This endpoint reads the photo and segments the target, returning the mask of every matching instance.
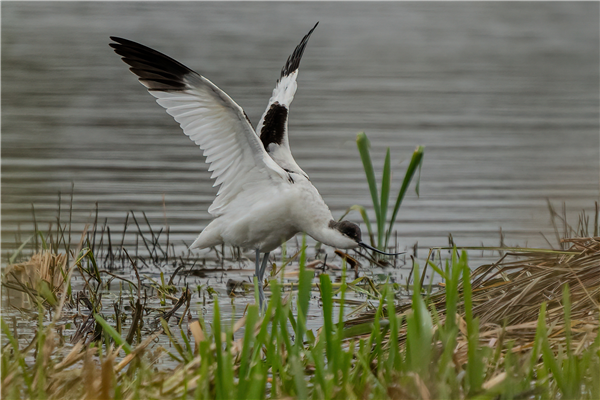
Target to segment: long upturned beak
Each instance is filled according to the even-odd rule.
[[[396,256],[404,253],[405,252],[393,253],[387,253],[377,249],[363,242],[358,242],[358,245],[361,247],[371,250],[380,254],[386,255],[389,256]]]

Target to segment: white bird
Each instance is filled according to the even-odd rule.
[[[112,36],[110,45],[153,96],[180,125],[184,133],[202,149],[216,186],[220,186],[216,197],[208,211],[214,218],[189,248],[203,249],[223,244],[256,250],[256,275],[259,285],[261,308],[264,298],[262,281],[270,252],[300,232],[304,232],[316,240],[331,246],[348,249],[360,246],[385,254],[362,242],[360,228],[356,224],[346,221],[337,222],[308,176],[296,163],[290,151],[287,128],[288,111],[297,88],[298,67],[306,45],[318,22],[302,40],[288,59],[282,70],[267,107],[255,130],[242,108],[212,82],[173,59],[155,50],[127,39]],[[260,253],[265,254],[260,265]]]

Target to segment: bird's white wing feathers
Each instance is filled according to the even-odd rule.
[[[214,186],[220,186],[216,197],[208,212],[215,216],[222,214],[224,207],[245,187],[255,184],[260,185],[265,180],[269,180],[274,177],[287,179],[287,173],[270,158],[238,105],[209,81],[204,79],[206,85],[197,85],[192,89],[181,92],[150,91],[157,101],[179,123],[185,134],[201,148],[212,173],[211,178],[215,179]]]
[[[288,174],[268,155],[241,107],[237,104],[225,93],[207,79],[165,55],[147,47],[125,39],[112,37],[115,42],[110,44],[129,66],[130,70],[139,77],[140,81],[166,110],[180,125],[186,135],[190,137],[203,151],[215,182],[214,186],[220,185],[218,194],[208,211],[214,216],[222,215],[230,202],[243,190],[253,185],[275,184],[287,182]]]
[[[296,92],[297,88],[297,80],[299,64],[305,48],[312,33],[318,24],[317,23],[302,40],[288,59],[281,72],[280,78],[277,82],[276,86],[273,91],[266,110],[262,116],[257,126],[256,131],[269,155],[274,159],[276,163],[286,170],[292,172],[300,173],[308,177],[295,161],[290,150],[288,134],[288,120],[289,108]]]

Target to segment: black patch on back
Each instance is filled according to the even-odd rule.
[[[283,68],[281,72],[280,79],[288,75],[298,69],[304,51],[310,37],[312,33],[318,25],[318,21],[313,28],[304,37],[300,43],[295,49],[293,53],[289,56],[286,63]]]
[[[122,60],[130,66],[130,69],[149,90],[168,91],[184,90],[187,85],[184,80],[187,74],[197,74],[184,65],[173,59],[153,49],[135,42],[125,39],[111,36],[110,38],[115,42],[109,44],[118,55],[122,56]]]
[[[279,104],[279,102],[273,102],[265,116],[263,126],[260,134],[260,138],[266,151],[268,151],[269,144],[274,143],[281,145],[285,131],[285,124],[287,120],[288,111],[286,107]]]
[[[336,222],[332,219],[329,223],[329,227],[337,230],[341,233],[349,238],[354,240],[357,242],[361,242],[361,231],[359,226],[354,223],[347,221]]]

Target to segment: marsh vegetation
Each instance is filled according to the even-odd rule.
[[[165,261],[156,245],[148,247],[152,256],[134,258],[123,249],[132,279],[105,267],[110,258],[97,259],[92,244],[85,237],[77,244],[68,243],[64,235],[38,234],[37,254],[14,254],[3,272],[3,308],[17,310],[35,334],[25,339],[16,317],[2,317],[2,398],[283,398],[486,398],[491,399],[600,398],[600,338],[598,334],[600,291],[600,242],[597,211],[592,222],[584,213],[575,229],[565,224],[558,249],[495,248],[498,261],[471,269],[466,251],[454,248],[432,249],[424,265],[413,264],[412,274],[405,284],[350,276],[356,260],[348,256],[332,261],[308,259],[305,245],[284,261],[274,263],[272,276],[264,284],[270,293],[267,310],[262,314],[251,301],[238,318],[224,317],[222,310],[228,299],[205,287],[177,286],[167,276],[158,281],[139,273],[139,265]],[[323,319],[318,328],[308,323],[311,306]],[[253,292],[252,284],[233,286],[234,291]],[[340,266],[341,272],[319,270],[325,264]],[[208,319],[200,309],[204,306],[213,309]],[[118,295],[106,291],[118,283]],[[424,268],[431,273],[426,281]],[[361,294],[360,302],[352,295]]]

